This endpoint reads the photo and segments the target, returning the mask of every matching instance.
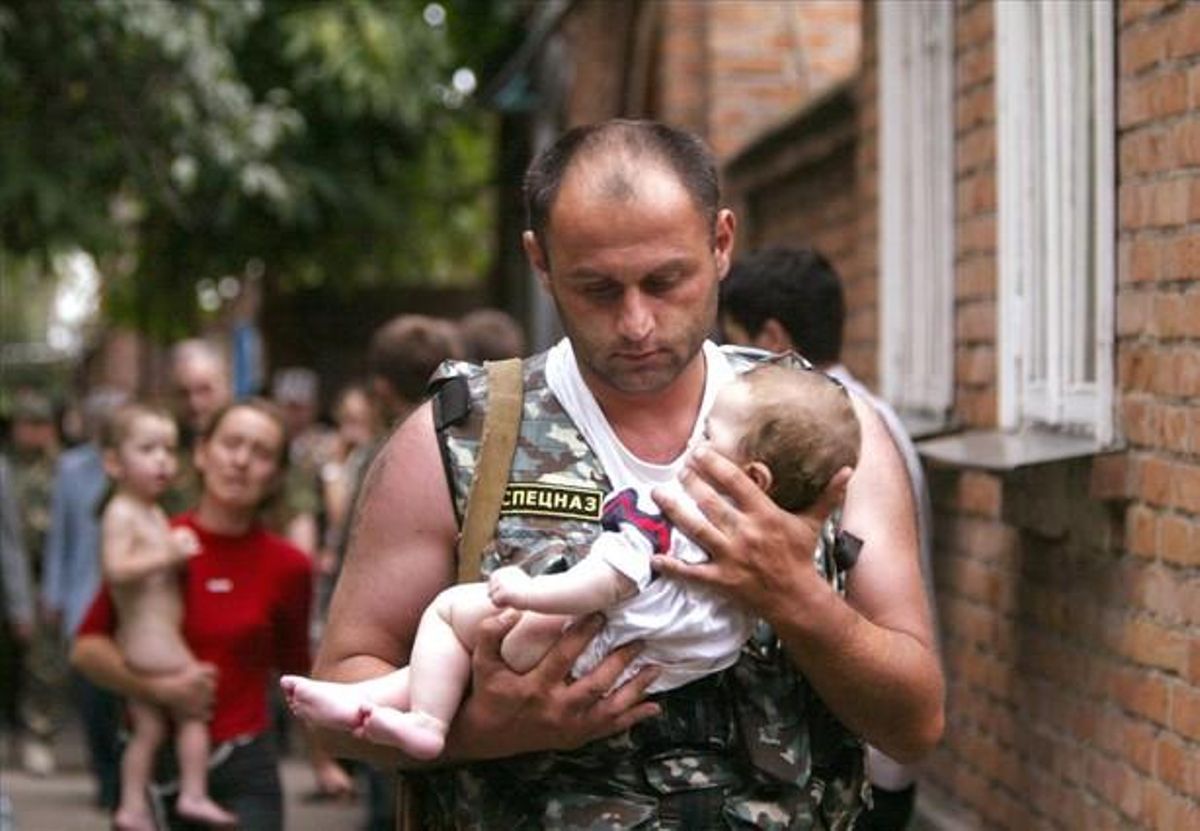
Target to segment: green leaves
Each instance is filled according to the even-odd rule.
[[[80,246],[121,269],[105,268],[107,309],[114,317],[165,337],[192,327],[197,320],[196,287],[200,281],[243,272],[251,259],[265,263],[268,291],[335,282],[349,291],[364,283],[468,283],[485,273],[491,256],[492,125],[487,115],[447,94],[454,70],[469,59],[493,60],[505,32],[516,33],[509,3],[447,4],[446,25],[431,26],[421,16],[426,4],[415,0],[93,0],[89,2],[0,1],[0,243],[4,250],[24,258]],[[487,44],[488,55],[462,55],[472,42]]]

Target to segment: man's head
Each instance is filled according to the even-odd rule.
[[[755,346],[777,352],[793,349],[821,368],[840,362],[845,313],[845,304],[840,278],[830,263],[815,249],[774,247],[741,258],[733,264],[720,292],[720,319],[723,334],[727,342]]]
[[[288,367],[277,371],[273,377],[271,398],[283,410],[290,438],[301,434],[315,423],[319,409],[319,378],[313,370],[303,367]]]
[[[199,339],[189,339],[176,344],[171,353],[170,382],[176,415],[185,431],[193,436],[204,432],[216,412],[233,400],[233,392],[225,357],[219,349],[209,342]]]
[[[49,397],[37,390],[28,387],[17,391],[14,397],[11,418],[11,438],[15,451],[24,454],[38,454],[50,452],[57,446],[57,432],[54,407]]]
[[[820,371],[799,371],[766,363],[744,374],[721,390],[705,424],[706,442],[717,451],[743,466],[747,473],[780,507],[792,512],[809,507],[818,498],[841,469],[856,467],[861,439],[859,424],[848,394],[840,384]]]
[[[527,173],[525,191],[530,227],[523,236],[527,255],[554,301],[585,378],[627,395],[659,392],[675,381],[692,363],[715,321],[717,286],[728,269],[733,243],[733,214],[719,207],[720,196],[714,159],[698,138],[658,123],[617,120],[571,130],[536,158]]]
[[[512,316],[499,309],[485,308],[471,311],[458,321],[459,332],[467,360],[479,363],[523,356],[526,350],[524,333],[519,324]]]
[[[375,332],[368,347],[367,368],[372,391],[380,403],[386,421],[394,421],[404,416],[423,399],[430,376],[444,360],[461,357],[462,349],[453,324],[447,321],[416,314],[403,314],[386,323]]]

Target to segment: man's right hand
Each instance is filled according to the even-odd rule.
[[[179,672],[146,678],[153,700],[180,718],[210,720],[214,700],[217,677],[216,667],[210,663],[193,662]]]
[[[659,705],[644,701],[645,692],[659,672],[648,666],[611,694],[607,693],[640,649],[632,643],[615,650],[588,675],[575,680],[569,676],[574,663],[604,623],[600,615],[591,615],[573,623],[537,666],[522,675],[507,667],[500,654],[500,643],[521,615],[509,610],[482,622],[473,658],[471,695],[464,701],[452,725],[446,755],[456,760],[481,760],[551,749],[574,749],[596,739],[623,732],[641,720],[659,714]]]

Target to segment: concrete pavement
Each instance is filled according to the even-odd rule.
[[[44,778],[32,777],[15,767],[10,758],[16,755],[9,752],[0,767],[0,787],[11,799],[15,821],[14,831],[104,831],[109,827],[108,817],[94,807],[92,781],[85,768],[81,740],[69,729],[58,740],[59,772]],[[282,770],[286,801],[286,831],[355,831],[362,827],[365,815],[361,799],[352,803],[313,802],[309,797],[313,788],[313,778],[306,760],[292,756],[284,760]]]

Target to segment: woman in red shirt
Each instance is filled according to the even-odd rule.
[[[308,557],[283,539],[263,530],[258,523],[259,510],[280,480],[285,444],[284,426],[273,406],[260,400],[235,403],[216,415],[195,449],[195,465],[204,483],[197,507],[172,522],[194,529],[202,551],[188,561],[184,583],[184,636],[198,664],[175,674],[150,676],[134,673],[127,667],[112,637],[116,627],[115,611],[107,591],[102,589],[77,635],[72,654],[73,665],[94,682],[126,696],[145,700],[182,716],[208,718],[213,754],[209,785],[211,796],[238,816],[242,827],[266,831],[282,828],[282,798],[276,750],[269,735],[268,686],[276,674],[309,671],[308,624],[311,595],[311,568]],[[350,780],[331,758],[316,750],[313,755],[314,772],[321,792],[339,794],[349,790]],[[170,785],[155,788],[169,793]]]

